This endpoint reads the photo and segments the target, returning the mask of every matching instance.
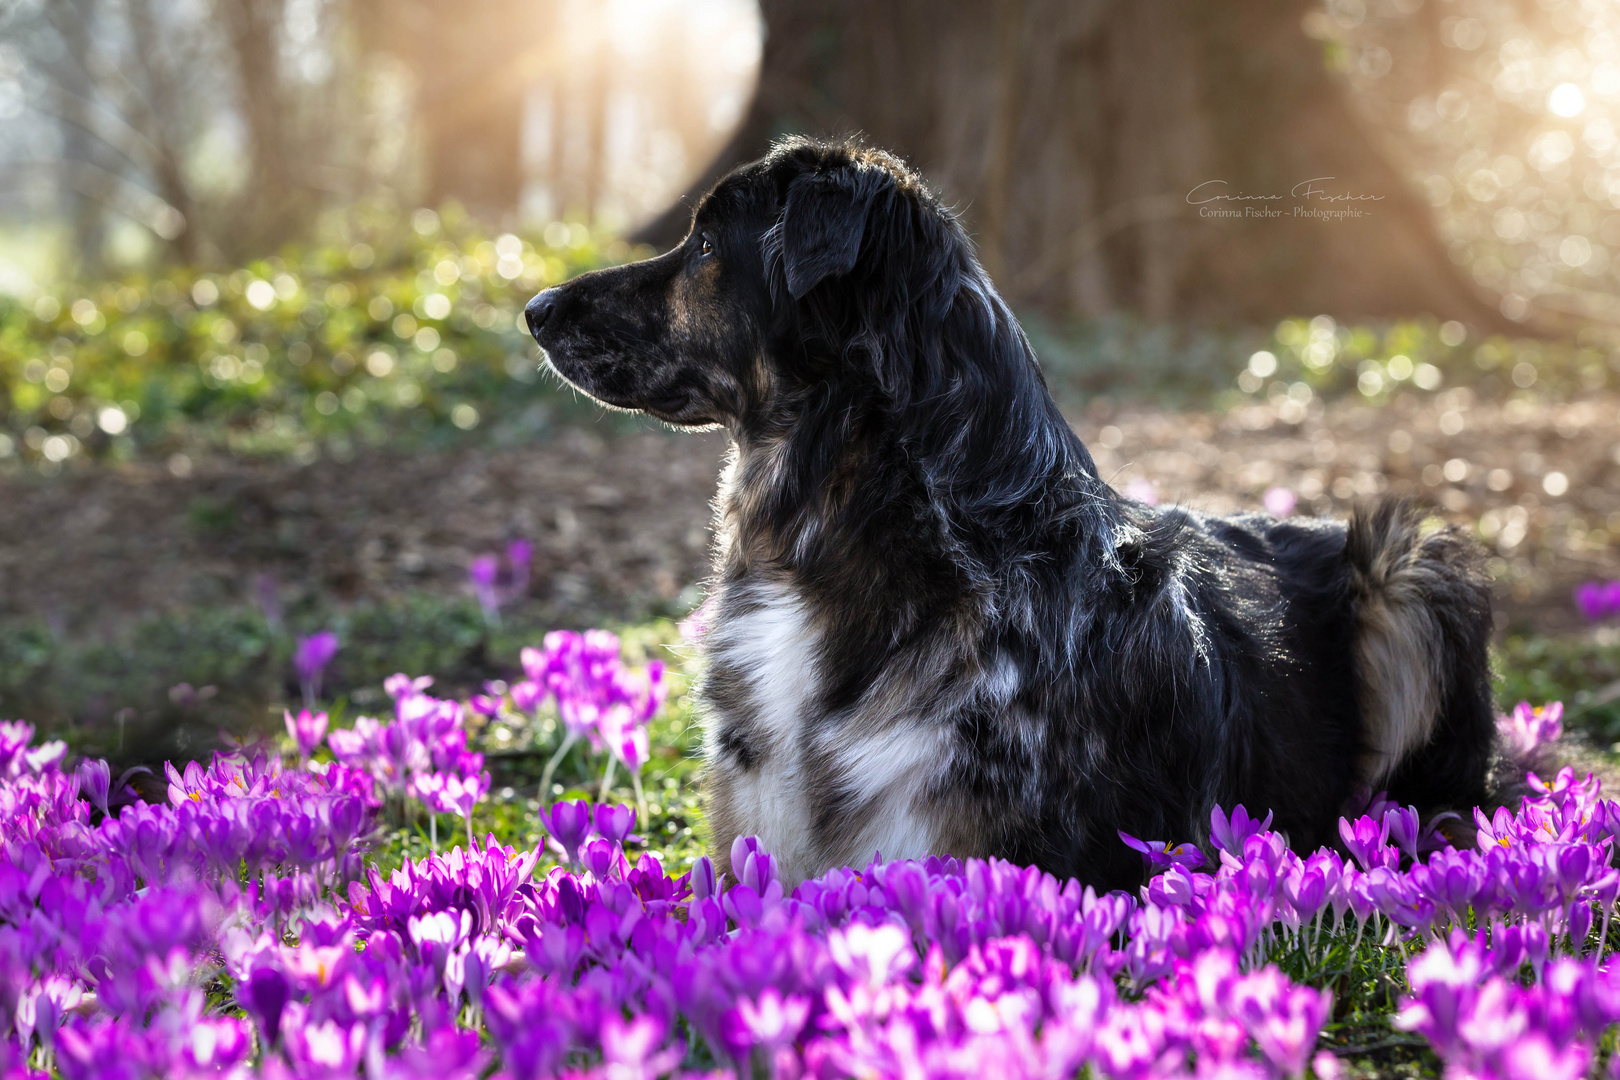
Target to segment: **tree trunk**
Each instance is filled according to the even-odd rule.
[[[868,142],[898,151],[926,174],[963,217],[998,285],[1016,306],[1060,317],[1129,311],[1150,317],[1259,320],[1323,311],[1346,319],[1421,314],[1500,326],[1502,317],[1451,262],[1425,201],[1381,154],[1300,26],[1312,0],[1257,0],[1219,5],[1147,0],[761,0],[767,35],[757,96],[735,137],[693,188],[699,193],[736,164],[762,154],[772,138],[792,132],[829,135],[859,132]],[[666,245],[685,233],[690,197],[644,228],[641,239]],[[1265,200],[1195,202],[1202,195],[1241,194]],[[1335,220],[1304,213],[1345,208],[1362,216]],[[1309,191],[1373,198],[1331,202]],[[1209,209],[1237,210],[1237,217],[1208,216]]]
[[[152,0],[127,0],[126,7],[144,98],[138,105],[138,126],[147,132],[152,145],[151,166],[159,193],[167,204],[180,216],[178,231],[165,238],[180,261],[194,265],[201,257],[201,230],[194,199],[176,147],[179,141],[171,126],[180,114],[179,99],[171,73],[163,62],[158,29],[152,9]]]
[[[299,166],[306,164],[293,131],[293,111],[284,89],[279,57],[281,28],[285,17],[285,0],[214,0],[217,14],[234,59],[241,106],[248,134],[251,163],[251,180],[245,204],[249,210],[247,243],[237,243],[244,252],[273,247],[299,231],[310,194]]]
[[[74,121],[61,124],[63,180],[68,195],[76,270],[87,277],[96,272],[102,263],[105,238],[105,211],[102,203],[76,181],[76,174],[86,166],[94,166],[95,150],[93,138],[82,124]],[[86,102],[93,99],[94,93],[90,72],[85,66],[91,51],[91,29],[95,21],[94,0],[70,0],[60,22],[67,57],[62,69],[63,88],[73,102]]]
[[[425,206],[437,206],[453,200],[476,215],[498,223],[512,217],[518,209],[524,182],[522,143],[527,86],[553,62],[556,4],[539,0],[481,0],[471,4],[456,0],[363,0],[359,7],[366,46],[395,54],[412,71],[416,82],[416,106],[426,174]]]

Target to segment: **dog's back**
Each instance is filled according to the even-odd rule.
[[[941,619],[852,663],[828,637],[850,621],[851,580],[842,599],[791,582],[744,576],[719,584],[707,682],[710,819],[718,838],[759,834],[793,877],[882,854],[994,854],[1109,887],[1138,881],[1142,865],[1116,834],[1202,842],[1212,804],[1276,811],[1276,823],[1300,849],[1335,843],[1337,817],[1377,787],[1428,812],[1482,803],[1495,741],[1486,656],[1489,598],[1470,544],[1448,529],[1423,534],[1417,514],[1400,503],[1358,511],[1350,522],[1209,516],[1126,506],[1140,543],[1121,586],[1029,596],[1023,612],[981,613],[967,633],[959,618]],[[871,672],[856,692],[832,690],[851,669]],[[1019,614],[1044,621],[1033,635]]]
[[[1496,739],[1486,651],[1491,624],[1489,591],[1480,550],[1456,528],[1441,526],[1405,500],[1390,499],[1357,508],[1348,523],[1326,518],[1280,520],[1261,513],[1209,518],[1172,508],[1158,513],[1180,522],[1196,616],[1221,632],[1226,666],[1249,683],[1253,716],[1229,730],[1227,782],[1214,801],[1277,810],[1279,825],[1301,846],[1333,842],[1337,815],[1377,789],[1428,812],[1483,803]],[[1297,718],[1292,726],[1275,723],[1280,715]]]

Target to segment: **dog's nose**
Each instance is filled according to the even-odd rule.
[[[525,309],[525,315],[531,335],[538,338],[548,319],[552,317],[559,305],[560,289],[552,288],[543,291],[530,300]]]

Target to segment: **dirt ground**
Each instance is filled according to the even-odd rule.
[[[570,429],[544,443],[516,450],[481,447],[407,456],[377,453],[343,464],[212,463],[180,479],[158,464],[81,471],[51,479],[0,476],[0,618],[38,616],[70,634],[109,632],[156,608],[252,601],[255,575],[273,574],[286,604],[316,592],[350,603],[416,590],[465,591],[468,560],[522,536],[536,547],[531,596],[561,616],[632,618],[691,602],[707,567],[711,499],[726,440],[722,435],[643,434],[606,439],[587,429]],[[1299,493],[1299,513],[1341,513],[1355,500],[1388,491],[1421,497],[1454,520],[1476,522],[1494,554],[1502,623],[1556,633],[1579,627],[1569,592],[1579,581],[1620,575],[1620,396],[1596,396],[1571,404],[1477,402],[1463,388],[1423,399],[1401,398],[1382,408],[1284,400],[1212,414],[1101,404],[1070,418],[1113,484],[1214,512],[1257,507],[1268,487],[1283,486]]]

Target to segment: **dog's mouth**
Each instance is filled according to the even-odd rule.
[[[699,402],[694,394],[687,392],[678,392],[646,398],[637,406],[660,421],[683,427],[707,427],[717,422]]]
[[[565,382],[599,402],[613,409],[646,413],[663,422],[684,427],[706,427],[716,422],[702,404],[700,395],[690,388],[673,388],[650,393],[620,391],[604,384],[592,363],[576,359],[570,360],[558,350],[549,350],[542,346],[543,362]]]
[[[649,396],[643,400],[640,407],[649,413],[673,416],[682,414],[690,404],[690,396],[682,393]]]

